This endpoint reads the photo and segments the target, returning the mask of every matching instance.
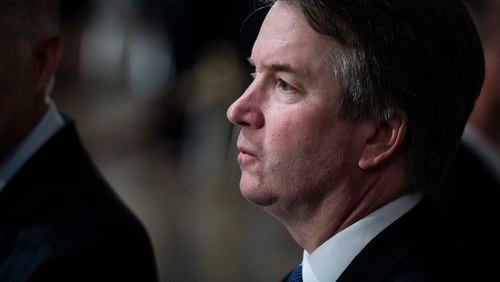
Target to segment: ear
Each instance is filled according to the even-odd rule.
[[[358,164],[361,169],[366,170],[376,168],[395,155],[397,151],[401,147],[406,134],[407,126],[406,118],[401,113],[393,113],[389,119],[380,121],[374,123],[374,127],[369,137],[366,142]]]
[[[51,34],[43,37],[39,42],[36,47],[35,53],[36,57],[36,73],[37,77],[36,84],[36,89],[37,93],[43,95],[49,86],[54,75],[56,71],[60,61],[63,53],[63,41],[60,35],[56,34]]]

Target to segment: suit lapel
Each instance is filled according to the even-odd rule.
[[[355,258],[341,275],[337,281],[341,282],[352,281],[384,281],[390,272],[409,251],[416,247],[417,238],[419,230],[422,230],[424,223],[422,219],[425,217],[427,202],[428,201],[424,199],[414,208],[404,215],[375,237]]]
[[[53,183],[58,180],[58,175],[63,171],[70,171],[70,164],[67,160],[74,157],[80,144],[73,124],[69,123],[57,133],[30,158],[9,182],[0,194],[0,265],[4,268],[7,264],[7,256],[11,255],[16,248],[22,248],[28,244],[36,244],[37,238],[40,243],[47,234],[43,226],[32,222],[34,218],[38,217],[43,205],[47,205],[56,192]],[[26,242],[22,242],[23,238],[31,238],[32,243]],[[45,247],[40,246],[40,251],[47,250]],[[33,226],[27,229],[26,226]]]

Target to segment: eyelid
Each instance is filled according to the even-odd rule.
[[[304,85],[301,85],[300,81],[297,80],[292,78],[287,78],[279,77],[277,78],[288,84],[289,86],[294,88],[295,90],[295,91],[303,93],[305,92],[305,90],[302,86]]]
[[[278,78],[277,81],[277,86],[281,88],[283,92],[300,92],[299,88],[296,87],[292,84],[285,80],[281,78]],[[285,84],[287,88],[291,88],[287,90],[282,89],[284,88],[283,87]]]
[[[281,90],[283,91],[292,93],[293,92],[302,93],[304,92],[300,86],[301,85],[297,85],[297,83],[289,82],[291,80],[283,78],[279,73],[275,73],[274,76],[274,87],[282,87],[279,85],[283,83],[287,85],[285,86],[291,89],[287,90]],[[254,71],[250,73],[250,75],[254,81],[260,73],[255,69]]]

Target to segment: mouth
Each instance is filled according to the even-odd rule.
[[[256,154],[252,151],[251,151],[247,148],[246,148],[239,146],[238,145],[238,150],[239,152],[238,157],[238,161],[240,164],[241,165],[249,164],[256,161],[257,159]]]
[[[247,149],[240,147],[238,147],[239,153],[243,155],[246,155],[255,157],[255,154],[251,152]]]

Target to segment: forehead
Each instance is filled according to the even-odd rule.
[[[297,67],[309,67],[313,68],[318,67],[320,63],[324,63],[330,51],[339,46],[333,38],[316,32],[309,24],[299,7],[286,1],[277,1],[270,10],[263,23],[253,49],[252,54],[252,58],[258,65],[259,61],[264,65],[268,65],[276,63],[291,64]]]

